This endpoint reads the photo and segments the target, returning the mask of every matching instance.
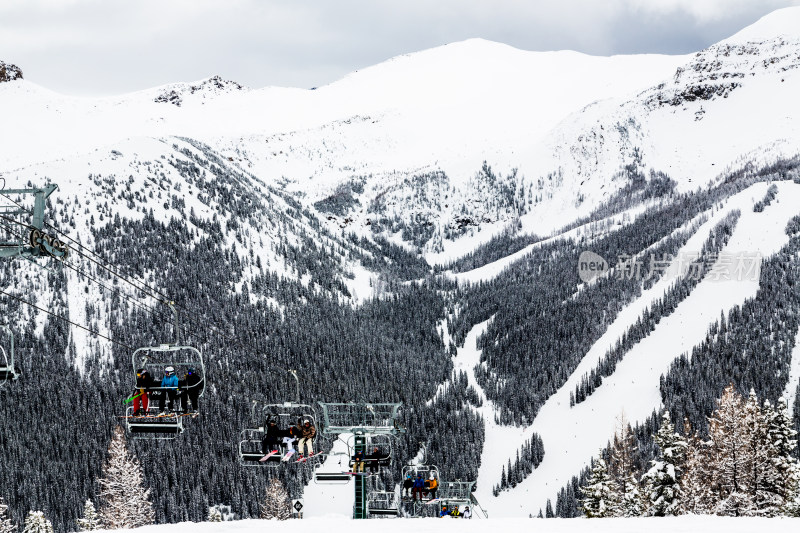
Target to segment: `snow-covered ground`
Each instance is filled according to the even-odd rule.
[[[583,375],[593,369],[601,358],[656,299],[660,298],[674,281],[684,274],[689,262],[685,258],[698,253],[712,228],[734,209],[740,210],[741,216],[731,239],[720,255],[755,254],[762,258],[776,253],[788,240],[783,230],[800,202],[800,185],[790,182],[779,182],[777,200],[760,213],[753,212],[753,204],[764,196],[769,184],[759,183],[741,192],[707,213],[708,218],[681,249],[660,280],[623,309],[601,338],[594,344],[565,384],[545,403],[531,426],[524,428],[499,426],[494,423],[492,403],[486,402],[481,410],[486,422],[486,438],[479,475],[477,497],[492,516],[503,517],[536,515],[545,505],[548,498],[555,502],[556,493],[605,445],[613,434],[619,415],[623,410],[630,423],[642,421],[661,405],[659,379],[674,359],[701,341],[710,325],[734,306],[755,295],[758,288],[758,278],[731,281],[704,279],[672,315],[661,320],[652,334],[633,347],[618,365],[616,371],[585,401],[571,408],[569,396]],[[534,431],[542,437],[545,450],[544,460],[529,477],[512,490],[493,497],[490,489],[499,482],[502,468]],[[472,385],[482,393],[474,378],[473,368],[479,361],[480,351],[476,349],[476,339],[485,329],[488,321],[474,326],[454,361],[456,369],[465,370]],[[797,361],[795,357],[792,382],[796,384]],[[493,263],[485,272],[491,276],[497,269]]]
[[[372,533],[378,528],[383,533],[406,532],[410,530],[416,533],[480,532],[495,531],[534,531],[544,533],[640,533],[644,531],[651,533],[749,533],[769,531],[796,531],[800,525],[800,518],[736,518],[709,516],[687,516],[660,518],[555,519],[496,519],[482,520],[445,519],[385,520],[378,522],[371,520],[349,520],[339,516],[332,515],[318,518],[281,521],[248,520],[214,523],[185,523],[137,528],[137,533],[251,533],[267,531],[278,533],[325,533]],[[126,530],[114,530],[121,533]]]

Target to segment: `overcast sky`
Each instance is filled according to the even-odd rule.
[[[118,94],[171,82],[196,80],[217,74],[252,87],[275,85],[307,88],[327,84],[352,71],[400,55],[476,36],[528,50],[571,49],[598,55],[641,53],[681,54],[699,50],[738,31],[774,9],[800,4],[798,0],[275,0],[0,0],[0,59],[20,65],[26,79],[62,93],[80,95]]]

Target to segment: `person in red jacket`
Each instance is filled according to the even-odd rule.
[[[136,373],[136,389],[134,390],[133,407],[133,412],[134,416],[146,416],[149,404],[149,389],[153,386],[153,382],[147,370],[143,368]]]

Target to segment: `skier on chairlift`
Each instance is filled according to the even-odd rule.
[[[298,444],[299,457],[304,457],[304,446],[306,447],[307,455],[308,457],[313,456],[314,452],[313,447],[313,439],[316,434],[316,429],[309,419],[305,419],[300,428],[300,438]]]
[[[412,491],[412,496],[414,501],[416,501],[418,496],[420,501],[424,500],[423,499],[423,493],[425,482],[421,473],[419,473],[416,479],[413,484]]]
[[[133,416],[144,416],[147,414],[149,403],[149,390],[153,385],[153,381],[145,367],[136,372],[136,388],[133,394]]]
[[[182,403],[183,409],[187,412],[195,412],[199,411],[199,397],[203,387],[201,383],[202,379],[195,371],[194,368],[189,368],[185,376],[182,384],[180,385],[184,390]],[[191,409],[189,406],[189,400],[191,400]]]
[[[411,490],[414,484],[414,481],[410,473],[406,475],[406,479],[403,482],[403,498],[411,498]]]
[[[425,494],[429,495],[430,500],[436,499],[436,495],[438,486],[438,481],[435,477],[433,473],[431,473],[428,480],[425,481]]]
[[[165,374],[161,382],[162,394],[160,404],[160,410],[162,414],[167,414],[167,409],[172,412],[176,411],[177,393],[179,385],[179,381],[173,366],[167,366],[165,369]],[[168,399],[169,403],[166,410],[165,407]]]
[[[379,447],[375,446],[371,454],[367,456],[367,460],[369,463],[371,473],[378,473],[380,465],[380,461],[385,460],[389,458],[388,454],[381,453]]]

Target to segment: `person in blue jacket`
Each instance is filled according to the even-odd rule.
[[[450,513],[446,505],[443,505],[440,512],[439,516],[440,518],[443,517],[450,515]]]
[[[179,381],[174,368],[175,367],[169,366],[165,368],[165,374],[161,382],[162,393],[160,401],[160,409],[162,413],[166,411],[165,406],[166,400],[169,399],[168,409],[171,411],[176,411],[177,389],[178,391]]]
[[[422,497],[424,488],[424,480],[421,473],[417,475],[417,476],[412,487],[412,497],[415,502],[418,496],[420,501],[424,498]]]

